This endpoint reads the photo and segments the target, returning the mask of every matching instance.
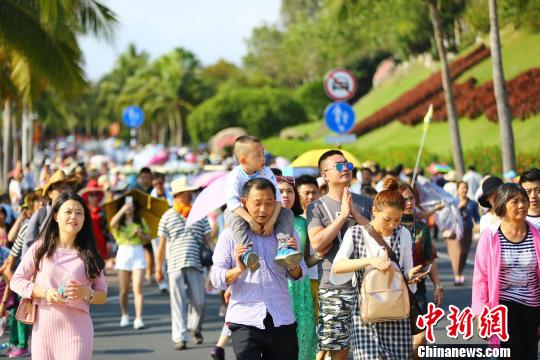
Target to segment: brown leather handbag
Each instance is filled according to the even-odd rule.
[[[35,317],[36,308],[36,304],[33,303],[33,299],[22,298],[18,306],[15,316],[16,320],[26,324],[32,325],[34,323]],[[35,282],[36,277],[36,273],[33,274],[32,282]]]
[[[15,315],[17,321],[27,324],[33,324],[35,319],[36,305],[34,304],[32,299],[23,298],[21,299]]]
[[[411,331],[412,335],[416,335],[424,330],[419,329],[416,323],[417,319],[421,314],[416,298],[409,288],[404,274],[399,267],[399,262],[395,254],[382,237],[370,224],[365,228],[368,232],[377,242],[381,246],[386,249],[389,259],[392,260],[392,270],[387,272],[386,276],[378,275],[372,275],[368,280],[365,291],[372,290],[364,298],[364,282],[371,271],[365,273],[361,289],[362,297],[361,317],[364,322],[377,322],[397,320],[409,317],[411,325]],[[376,321],[372,320],[364,320],[364,301],[367,298],[374,310],[365,309],[367,318],[380,316],[381,320]],[[378,289],[385,290],[380,292],[374,291]],[[377,270],[378,273],[386,273],[381,271]],[[370,306],[369,302],[366,307]]]

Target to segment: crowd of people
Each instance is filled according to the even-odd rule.
[[[436,240],[445,241],[456,285],[472,284],[472,310],[478,316],[485,306],[507,305],[509,340],[502,343],[494,336],[489,343],[510,348],[514,359],[536,359],[540,314],[540,169],[527,169],[512,183],[491,175],[481,176],[471,167],[460,181],[450,172],[433,171],[430,179],[422,173],[411,186],[412,171],[401,166],[386,170],[369,161],[356,168],[339,149],[326,151],[318,160],[319,179],[310,175],[286,176],[277,168],[269,166],[260,140],[248,135],[237,138],[233,149],[236,166],[229,165],[224,192],[226,201],[206,216],[188,225],[187,219],[202,189],[184,175],[170,177],[144,166],[131,178],[111,171],[112,164],[104,163],[91,169],[83,163],[65,164],[64,159],[44,162],[36,177],[30,166],[16,165],[0,205],[0,257],[2,274],[0,316],[7,318],[10,340],[0,346],[0,355],[41,359],[90,359],[93,347],[93,328],[88,305],[105,303],[107,296],[106,275],[116,273],[119,281],[119,327],[131,326],[136,330],[144,329],[144,283],[154,283],[162,293],[170,295],[172,342],[177,351],[204,342],[203,325],[208,281],[222,294],[224,323],[221,337],[209,355],[216,360],[225,359],[225,346],[230,340],[236,359],[348,359],[351,352],[354,359],[415,359],[417,347],[426,342],[423,332],[414,330],[409,310],[399,314],[400,302],[389,295],[377,310],[366,290],[375,275],[393,273],[401,287],[387,290],[413,293],[410,303],[426,314],[428,305],[427,278],[433,283],[433,302],[440,307],[444,301],[444,291],[437,266]],[[166,207],[155,224],[144,215],[145,203],[159,198]],[[473,279],[465,279],[464,270],[474,239],[478,239]],[[130,316],[128,303],[130,287],[134,297],[135,316]],[[209,247],[213,251],[212,262],[203,253]]]

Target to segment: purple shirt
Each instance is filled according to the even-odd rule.
[[[225,321],[265,329],[263,322],[267,312],[272,316],[274,325],[278,327],[295,323],[295,319],[288,290],[287,278],[294,280],[288,273],[287,268],[277,265],[273,260],[277,251],[277,239],[274,235],[266,237],[254,234],[250,232],[249,237],[253,244],[253,250],[259,257],[261,267],[252,274],[248,269],[234,282],[230,286],[231,295]],[[226,228],[221,234],[213,254],[213,265],[210,275],[213,286],[219,290],[226,290],[226,272],[236,266],[235,253],[235,246],[230,229]],[[303,259],[301,263],[302,278],[306,272],[306,266]],[[297,242],[299,237],[295,234]]]

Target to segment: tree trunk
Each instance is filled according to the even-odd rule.
[[[490,36],[490,42],[492,62],[493,81],[499,124],[503,165],[503,169],[504,173],[508,172],[512,170],[516,171],[516,166],[514,140],[512,125],[512,116],[508,101],[508,95],[505,83],[504,73],[502,63],[502,58],[499,33],[497,8],[497,4],[496,0],[489,0]]]
[[[181,147],[183,144],[183,129],[182,118],[181,109],[177,108],[174,112],[177,125],[176,139],[177,145],[177,146]]]
[[[165,126],[160,126],[159,129],[159,136],[158,143],[160,144],[167,145],[165,144],[166,132],[167,130]],[[163,116],[160,114],[158,117],[159,124],[163,124]]]
[[[175,128],[175,124],[173,116],[171,112],[172,111],[168,111],[168,116],[169,134],[169,139],[168,146],[175,145],[175,138],[176,140],[175,133],[176,129]]]
[[[11,163],[12,155],[10,151],[13,148],[10,146],[11,124],[11,105],[9,100],[4,101],[3,118],[3,128],[2,126],[3,134],[3,157],[2,180],[2,188],[7,192],[8,172],[11,167]]]
[[[11,126],[10,124],[11,130],[13,153],[12,167],[14,167],[18,162],[20,158],[21,147],[20,138],[20,133],[17,132],[20,127],[18,123],[19,116],[12,116],[11,119]]]
[[[21,134],[22,162],[23,166],[28,162],[29,158],[28,150],[29,136],[29,130],[30,116],[28,106],[24,105],[22,112]]]
[[[437,7],[437,3],[436,0],[428,0],[429,12],[434,30],[434,34],[436,45],[441,63],[442,84],[443,86],[449,126],[452,145],[454,166],[458,179],[461,179],[464,173],[463,154],[461,144],[459,129],[458,118],[452,91],[452,80],[450,76],[450,70],[443,42],[442,23]]]

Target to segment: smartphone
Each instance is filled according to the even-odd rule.
[[[132,205],[133,203],[133,197],[131,196],[126,196],[125,200],[125,204],[129,204]]]
[[[419,277],[423,277],[429,274],[431,270],[432,264],[430,264],[421,268],[420,272],[412,276],[411,280],[413,280]]]

